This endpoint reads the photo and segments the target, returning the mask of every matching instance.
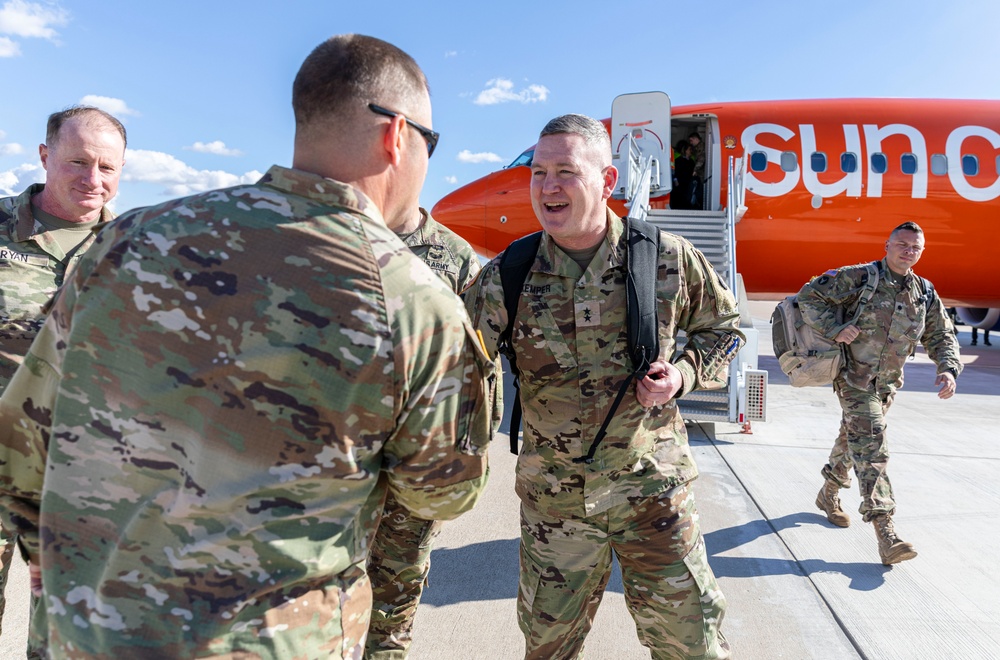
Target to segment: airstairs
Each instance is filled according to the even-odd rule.
[[[613,161],[619,171],[619,184],[613,196],[626,200],[630,216],[643,218],[664,230],[685,237],[706,256],[722,280],[736,295],[741,311],[740,328],[747,338],[747,343],[730,366],[726,387],[720,390],[692,392],[680,400],[680,411],[687,421],[720,421],[741,423],[748,432],[752,421],[766,421],[767,372],[758,368],[758,335],[750,317],[744,288],[737,269],[735,227],[745,210],[743,179],[745,159],[738,162],[730,157],[728,171],[728,198],[726,208],[720,211],[650,209],[649,199],[669,192],[671,187],[670,160],[670,105],[668,96],[661,92],[621,95],[615,99],[612,109],[612,141]],[[679,338],[679,348],[684,342]]]

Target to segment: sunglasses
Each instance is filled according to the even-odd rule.
[[[370,110],[377,114],[393,118],[401,115],[406,123],[420,133],[427,143],[428,158],[432,156],[440,137],[439,133],[425,127],[397,112],[392,111],[369,102],[368,106]]]

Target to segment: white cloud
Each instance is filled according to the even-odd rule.
[[[44,182],[45,178],[44,171],[40,165],[26,163],[9,170],[0,172],[0,195],[7,196],[18,194],[28,187],[31,183],[39,183]]]
[[[455,176],[447,176],[443,178],[445,182],[453,185],[458,183],[458,178]]]
[[[496,154],[489,152],[485,152],[473,153],[468,150],[463,150],[458,154],[457,158],[460,162],[467,163],[481,163],[486,162],[499,163],[504,161],[501,157]]]
[[[0,57],[13,57],[20,56],[21,52],[19,44],[6,37],[0,37]]]
[[[87,95],[80,99],[80,104],[92,106],[99,108],[113,115],[118,118],[129,115],[139,116],[140,113],[128,107],[125,101],[117,98],[94,95]]]
[[[454,50],[450,50],[452,51],[446,51],[445,54],[445,58],[456,57],[458,54],[458,52]]]
[[[169,154],[155,151],[126,149],[126,163],[122,177],[123,181],[146,182],[165,186],[165,191],[172,196],[182,196],[213,189],[256,182],[263,174],[255,170],[239,175],[220,170],[198,170]]]
[[[27,2],[23,0],[8,0],[0,9],[0,33],[25,38],[40,38],[53,40],[59,35],[53,27],[67,24],[69,15],[67,11],[58,6]],[[0,38],[0,56],[7,57],[15,56],[20,54],[19,44],[7,38]]]
[[[538,102],[544,102],[547,98],[549,90],[541,85],[533,84],[518,92],[514,92],[514,85],[512,81],[500,77],[486,82],[487,88],[480,92],[473,102],[478,105],[491,105],[508,102],[519,102],[523,104]]]
[[[8,134],[4,131],[0,131],[0,156],[16,156],[24,153],[24,148],[16,142],[9,142],[4,145],[3,140]]]
[[[227,156],[240,156],[244,153],[237,149],[231,149],[227,147],[224,142],[218,140],[207,143],[197,141],[192,145],[188,147],[184,147],[184,149],[194,151],[200,153],[206,153]]]

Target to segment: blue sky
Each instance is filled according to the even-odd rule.
[[[0,105],[0,195],[14,194],[44,177],[36,154],[49,113],[82,101],[102,106],[123,120],[129,133],[129,146],[116,211],[157,203],[181,195],[255,179],[272,164],[290,164],[293,128],[289,88],[299,65],[314,46],[335,33],[360,32],[389,40],[413,56],[426,72],[431,86],[434,128],[442,133],[420,201],[428,208],[450,191],[509,163],[534,140],[545,121],[567,111],[609,117],[613,98],[620,93],[657,90],[668,92],[674,105],[696,102],[841,97],[1000,98],[999,4],[989,0],[765,0],[677,2],[508,1],[495,3],[304,0],[231,2],[174,0],[169,2],[0,0],[0,77],[5,95]]]

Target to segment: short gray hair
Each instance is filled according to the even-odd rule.
[[[608,131],[600,121],[581,114],[567,114],[555,118],[549,121],[542,130],[539,137],[558,134],[571,134],[581,136],[587,144],[594,148],[605,157],[605,165],[611,165],[611,140]]]

